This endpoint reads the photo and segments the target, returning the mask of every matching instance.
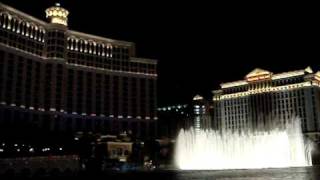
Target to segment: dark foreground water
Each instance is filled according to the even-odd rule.
[[[249,170],[237,170],[215,171],[181,171],[176,173],[176,179],[187,180],[225,180],[320,180],[320,167],[309,167],[307,168],[297,168],[275,169],[271,169]]]
[[[50,179],[54,179],[66,177],[76,178],[83,179],[93,179],[132,180],[141,179],[156,180],[320,180],[320,167],[308,167],[306,168],[297,168],[275,169],[246,170],[241,170],[197,171],[164,170],[144,172],[143,171],[129,172],[108,172],[100,173],[96,172],[88,173],[90,172],[72,173],[65,174],[63,173],[52,173],[48,172],[37,173],[33,175],[23,174],[7,174],[4,176],[0,176],[0,180],[5,177],[7,178],[18,177],[33,178],[41,177]]]
[[[113,175],[113,179],[138,179],[161,180],[167,180],[165,179],[174,180],[320,180],[320,167],[308,167],[306,168],[297,168],[275,169],[271,169],[249,170],[235,170],[213,171],[177,171],[179,170],[165,171],[143,172],[128,173]]]

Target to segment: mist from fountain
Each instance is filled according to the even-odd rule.
[[[175,162],[178,168],[185,170],[203,170],[238,169],[248,169],[271,168],[297,167],[308,166],[312,165],[311,157],[312,145],[307,139],[305,139],[302,132],[299,118],[294,118],[286,123],[284,128],[277,127],[277,125],[274,125],[270,128],[259,128],[259,130],[248,129],[244,129],[240,131],[234,131],[227,129],[223,130],[201,129],[197,129],[191,128],[187,130],[182,129],[177,138],[176,145]]]

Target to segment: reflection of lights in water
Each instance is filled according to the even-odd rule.
[[[256,132],[248,130],[240,133],[229,130],[220,131],[199,129],[181,130],[177,139],[175,161],[177,166],[181,169],[189,170],[194,169],[244,169],[267,168],[295,167],[312,165],[311,156],[311,144],[304,141],[299,119],[295,119],[284,129],[274,128],[273,130]]]

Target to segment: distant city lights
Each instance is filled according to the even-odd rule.
[[[42,152],[45,152],[50,151],[50,148],[44,148],[43,147]]]
[[[185,104],[180,105],[182,104],[174,106],[161,107],[156,109],[159,111],[169,111],[173,110],[177,112],[183,108],[187,108],[187,105]]]

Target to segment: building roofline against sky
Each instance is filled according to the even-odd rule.
[[[271,76],[272,80],[279,79],[281,79],[291,77],[303,75],[306,73],[313,73],[313,71],[310,67],[306,67],[308,68],[297,70],[291,71],[280,73],[274,74],[271,72],[269,73],[273,74]],[[220,87],[224,89],[224,88],[228,88],[233,87],[240,86],[248,84],[249,83],[245,80],[237,80],[239,81],[235,81],[223,83],[220,84]],[[252,70],[249,74],[252,72],[253,72]],[[256,69],[258,69],[257,67]]]

